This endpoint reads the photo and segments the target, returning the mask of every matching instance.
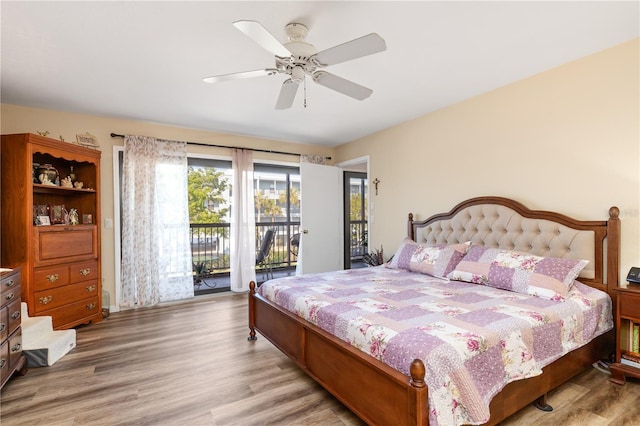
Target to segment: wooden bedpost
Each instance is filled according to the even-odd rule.
[[[619,271],[620,229],[619,208],[613,205],[609,210],[609,219],[607,225],[607,287],[612,290],[619,285]]]
[[[607,266],[606,275],[606,290],[612,300],[614,318],[615,318],[617,306],[617,294],[616,289],[620,284],[619,268],[620,246],[620,229],[619,208],[613,205],[609,210],[609,219],[607,222],[607,251],[606,262]]]
[[[254,296],[256,292],[256,285],[254,281],[249,282],[249,295],[248,293],[249,301],[249,322],[250,334],[248,338],[249,341],[253,341],[257,340],[255,329],[255,301]]]
[[[411,378],[410,383],[413,387],[422,388],[426,387],[426,384],[424,380],[426,371],[424,364],[421,359],[415,359],[410,366],[410,374]]]
[[[413,213],[410,212],[408,215],[408,227],[407,234],[409,237],[410,238],[415,241],[415,238],[413,224]]]
[[[410,380],[408,389],[408,408],[409,416],[411,419],[411,424],[420,425],[427,425],[429,416],[428,389],[425,380],[426,367],[421,359],[414,359],[410,366]]]

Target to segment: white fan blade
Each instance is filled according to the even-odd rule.
[[[276,56],[284,58],[291,56],[291,52],[281,43],[265,28],[258,21],[242,20],[233,23],[233,25],[257,43],[266,50]]]
[[[350,60],[380,52],[386,50],[386,43],[379,35],[375,33],[370,34],[319,52],[310,58],[313,61],[318,65],[323,66],[333,65]]]
[[[370,89],[347,80],[325,71],[318,71],[313,74],[313,79],[316,83],[358,100],[363,100],[369,97],[374,91]]]
[[[215,83],[234,80],[265,76],[274,75],[278,72],[274,69],[264,69],[262,70],[257,70],[235,73],[228,74],[208,77],[203,78],[203,81],[207,83]]]
[[[283,83],[276,105],[275,109],[287,109],[291,107],[295,98],[299,85],[291,80],[293,79],[286,79]]]

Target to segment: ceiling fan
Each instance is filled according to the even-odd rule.
[[[363,100],[370,96],[373,90],[322,70],[325,67],[387,50],[385,42],[377,33],[372,33],[325,50],[318,52],[314,46],[304,41],[308,31],[307,27],[299,23],[290,23],[285,26],[285,32],[290,41],[282,45],[260,22],[248,20],[241,20],[233,23],[234,26],[275,56],[275,68],[271,68],[207,77],[202,80],[208,83],[214,83],[240,79],[281,74],[289,75],[288,79],[283,82],[276,105],[276,109],[286,109],[291,107],[300,84],[305,80],[305,76],[309,75],[316,83],[358,100]]]

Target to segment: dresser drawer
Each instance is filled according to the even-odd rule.
[[[0,293],[3,297],[7,293],[16,292],[15,288],[19,287],[21,278],[20,272],[7,275],[3,275],[0,279]],[[18,294],[20,293],[19,288],[16,293]],[[4,297],[1,298],[4,300]]]
[[[18,299],[13,302],[7,306],[8,320],[9,330],[9,334],[13,333],[14,330],[20,326],[21,322],[21,301],[22,300]]]
[[[3,342],[0,346],[0,383],[4,383],[6,378],[9,376],[10,365],[9,348],[9,340]]]
[[[78,301],[73,303],[49,310],[39,315],[47,315],[52,316],[53,326],[55,329],[59,329],[64,326],[68,328],[69,323],[76,325],[83,322],[87,322],[101,318],[101,309],[98,303],[98,298],[97,296]]]
[[[54,267],[44,268],[38,268],[34,270],[34,287],[36,291],[39,291],[62,286],[69,284],[69,267],[66,265],[59,265]]]
[[[81,225],[79,226],[49,227],[35,227],[34,250],[34,258],[36,266],[42,266],[84,259],[97,259],[98,255],[97,238],[97,229],[95,225]]]
[[[97,261],[89,261],[75,264],[69,266],[69,282],[74,283],[86,281],[91,280],[97,280],[98,276],[98,272]]]
[[[0,342],[4,342],[7,337],[8,337],[10,325],[9,322],[9,306],[0,308]]]
[[[3,292],[1,296],[0,305],[5,305],[17,300],[19,301],[21,297],[20,296],[20,288],[18,285],[17,287],[13,287],[5,292]]]
[[[35,300],[36,314],[41,314],[45,311],[72,303],[93,296],[97,296],[97,279],[83,282],[72,284],[41,291],[35,293]]]
[[[627,292],[620,292],[618,295],[618,303],[619,315],[625,318],[634,320],[636,322],[640,322],[640,294]]]
[[[19,360],[22,355],[22,336],[21,329],[18,329],[14,334],[10,336],[8,340],[9,358],[9,368],[12,369],[17,365]]]

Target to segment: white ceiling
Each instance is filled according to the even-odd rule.
[[[3,103],[140,120],[171,125],[287,141],[335,146],[430,112],[639,36],[639,1],[497,2],[429,2],[270,1],[250,2],[113,2],[1,1],[1,99]],[[326,70],[374,90],[369,99],[357,101],[309,81],[306,88],[307,108],[303,106],[302,87],[291,109],[275,111],[274,107],[284,75],[206,85],[201,79],[207,76],[273,67],[273,57],[231,24],[241,19],[259,21],[279,40],[285,43],[284,25],[299,21],[310,29],[306,39],[320,51],[375,31],[386,40],[387,51],[330,67]]]

